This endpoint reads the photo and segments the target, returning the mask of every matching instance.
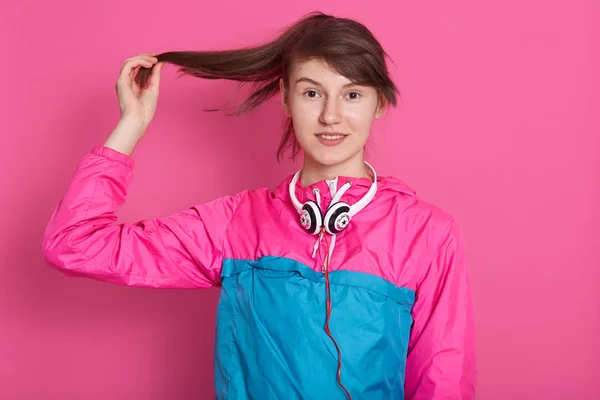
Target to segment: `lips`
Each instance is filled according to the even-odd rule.
[[[336,146],[343,142],[348,135],[338,132],[323,132],[316,135],[319,140],[323,145],[328,146]]]
[[[344,137],[348,135],[346,135],[341,133],[333,132],[331,133],[321,133],[316,135],[325,139],[332,140],[334,140],[339,139]]]

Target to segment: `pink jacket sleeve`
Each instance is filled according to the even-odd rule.
[[[220,282],[221,263],[226,229],[243,194],[222,197],[211,202],[198,205],[162,218],[147,219],[133,224],[120,223],[115,213],[125,201],[127,188],[132,179],[133,161],[129,156],[104,146],[97,146],[83,158],[75,172],[64,196],[53,213],[45,231],[42,248],[45,261],[70,276],[82,276],[129,286],[184,288],[219,286]]]
[[[476,372],[474,311],[470,280],[462,233],[454,220],[446,230],[427,272],[418,289],[413,314],[414,322],[409,345],[406,372],[406,400],[473,400],[475,396]]]

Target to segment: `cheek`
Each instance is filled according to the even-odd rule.
[[[345,108],[344,113],[344,120],[355,133],[360,134],[368,134],[374,120],[374,113],[373,109],[369,106],[361,105],[352,105]]]
[[[320,108],[318,104],[309,102],[297,101],[290,101],[290,111],[295,130],[297,135],[305,134],[308,131],[313,132],[315,124],[318,124],[320,113]]]
[[[321,104],[318,100],[314,100],[310,101],[305,99],[293,98],[290,102],[290,108],[294,114],[299,115],[304,115],[309,114],[313,115],[315,114],[319,114],[321,108]]]

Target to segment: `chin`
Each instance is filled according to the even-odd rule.
[[[320,165],[329,167],[341,164],[347,161],[352,158],[352,154],[328,151],[324,152],[316,152],[307,154],[310,159],[317,164]]]

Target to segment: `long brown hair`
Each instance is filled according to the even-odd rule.
[[[262,45],[237,49],[213,51],[176,51],[157,54],[158,61],[178,65],[181,73],[205,79],[223,79],[252,84],[252,93],[241,104],[234,114],[238,115],[250,111],[279,92],[279,79],[283,77],[285,86],[289,87],[289,74],[292,63],[316,59],[322,60],[339,73],[357,84],[375,87],[387,104],[396,105],[398,91],[388,72],[385,59],[389,57],[372,33],[362,24],[354,20],[336,17],[319,12],[312,12],[282,31],[275,40]],[[292,148],[292,159],[300,149],[293,132],[293,123],[289,118],[276,155],[279,162],[287,146]],[[140,68],[134,80],[142,87],[146,87],[152,69]]]

